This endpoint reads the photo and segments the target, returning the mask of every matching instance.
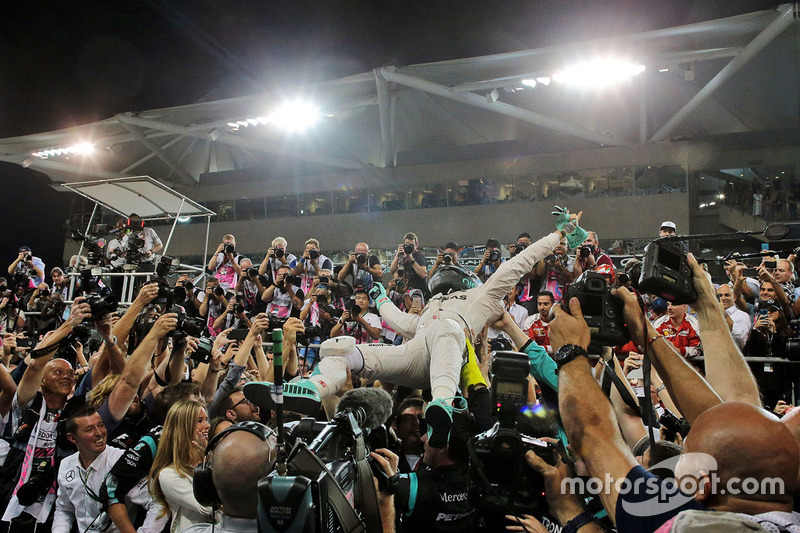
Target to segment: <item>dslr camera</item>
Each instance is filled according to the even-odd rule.
[[[544,441],[520,433],[517,429],[517,417],[528,404],[528,380],[530,365],[527,355],[510,351],[495,352],[491,362],[492,379],[491,388],[491,403],[499,420],[491,429],[472,438],[468,444],[470,456],[468,498],[473,506],[491,512],[506,514],[510,512],[517,514],[522,513],[540,516],[547,510],[543,477],[527,465],[525,454],[529,449],[553,465],[553,446]]]
[[[657,295],[675,304],[691,303],[697,300],[698,295],[694,285],[692,273],[685,250],[680,239],[668,238],[654,240],[646,246],[642,266],[641,275],[638,285],[640,291]]]
[[[235,246],[232,244],[225,244],[224,249],[224,254],[229,255],[227,254],[234,255],[236,251]]]
[[[493,263],[499,260],[501,256],[501,254],[500,250],[496,249],[491,249],[489,255],[489,261]]]
[[[56,471],[51,462],[51,457],[34,457],[31,466],[31,472],[27,482],[20,486],[17,492],[17,497],[20,505],[27,506],[35,503],[45,496],[55,480]]]
[[[168,337],[173,337],[174,341],[177,342],[184,339],[189,336],[196,337],[200,337],[203,330],[203,319],[197,318],[189,317],[181,307],[177,306],[173,306],[167,311],[178,315],[176,328],[167,334]]]
[[[363,253],[356,253],[356,263],[359,265],[365,265],[367,262],[367,254],[362,252]]]
[[[401,246],[405,254],[410,255],[414,252],[415,247],[413,243],[405,243]]]
[[[584,318],[591,332],[591,342],[596,346],[613,346],[625,344],[630,338],[623,316],[623,301],[611,295],[610,288],[602,275],[592,271],[587,271],[582,274],[568,287],[563,306],[573,297],[577,297],[580,303]]]
[[[449,265],[453,263],[454,258],[454,254],[451,252],[444,252],[443,255],[443,262],[445,265]]]
[[[585,245],[583,245],[579,247],[579,256],[582,258],[586,258],[590,255],[591,255],[593,251],[591,246]]]

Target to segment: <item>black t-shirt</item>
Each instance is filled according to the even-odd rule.
[[[398,491],[394,498],[397,511],[401,513],[402,531],[420,532],[425,531],[441,532],[474,531],[479,524],[480,512],[468,503],[468,464],[444,466],[431,470],[401,474]]]
[[[397,267],[401,267],[405,269],[404,277],[406,278],[409,288],[415,288],[421,290],[426,300],[430,297],[430,295],[427,284],[427,277],[420,277],[414,269],[411,261],[405,263],[405,257],[402,257]],[[414,261],[427,270],[428,266],[428,262],[423,253],[418,250],[415,250],[412,255]]]
[[[619,533],[631,532],[642,533],[653,532],[663,524],[684,510],[708,510],[705,506],[695,500],[692,495],[685,494],[680,491],[675,481],[671,479],[663,479],[647,471],[642,466],[638,465],[629,471],[626,479],[629,483],[630,490],[623,492],[624,484],[622,485],[616,507],[616,522]]]

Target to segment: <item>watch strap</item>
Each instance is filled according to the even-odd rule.
[[[585,511],[584,511],[569,521],[564,525],[562,529],[562,533],[573,533],[577,532],[580,528],[594,520],[591,514]]]

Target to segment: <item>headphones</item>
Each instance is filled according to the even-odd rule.
[[[136,230],[143,229],[144,227],[144,220],[140,220],[137,222],[132,222],[131,218],[127,218],[125,226],[125,228]]]
[[[243,421],[230,426],[212,438],[207,445],[204,460],[195,468],[193,478],[193,492],[196,500],[203,506],[217,508],[222,505],[216,488],[213,482],[212,457],[209,456],[220,442],[231,433],[238,431],[245,431],[258,437],[265,442],[272,436],[276,435],[274,431],[265,425],[254,421]]]

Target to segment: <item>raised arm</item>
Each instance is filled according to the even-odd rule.
[[[114,325],[112,329],[112,335],[117,338],[117,345],[124,351],[129,334],[138,315],[158,294],[158,283],[150,283],[141,287],[134,301],[127,310]]]
[[[122,419],[130,406],[148,372],[150,361],[160,340],[170,331],[174,330],[177,324],[177,313],[168,313],[161,316],[154,324],[150,331],[130,356],[119,380],[110,395],[108,401],[109,411],[114,419],[118,421]]]
[[[693,255],[689,254],[688,260],[693,273],[694,284],[698,294],[698,300],[690,305],[696,311],[699,327],[699,335],[704,348],[706,378],[709,384],[724,401],[735,401],[749,403],[757,406],[761,405],[758,387],[750,368],[733,338],[723,315],[727,316],[717,303],[714,289],[704,272],[696,261]],[[776,289],[781,287],[775,282]],[[677,401],[679,397],[672,397]]]

